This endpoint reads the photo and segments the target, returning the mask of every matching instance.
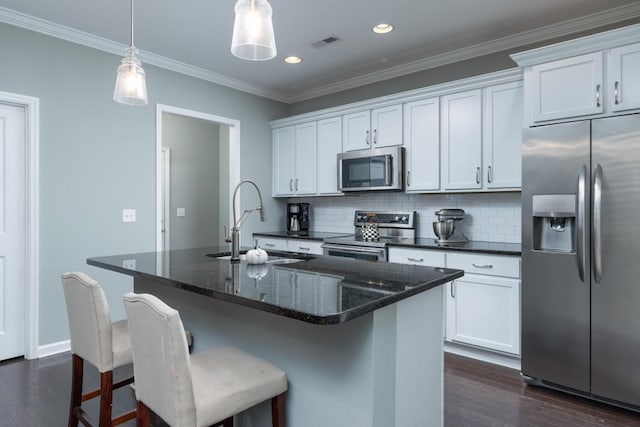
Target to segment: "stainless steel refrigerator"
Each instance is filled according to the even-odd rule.
[[[585,395],[592,398],[640,410],[640,114],[530,128],[526,131],[523,146],[522,219],[522,374],[528,383],[547,386]]]

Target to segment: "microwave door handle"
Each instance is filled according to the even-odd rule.
[[[392,182],[391,183],[392,177],[392,170],[391,172],[392,164],[392,160],[390,155],[386,155],[385,158],[385,185],[389,186]]]

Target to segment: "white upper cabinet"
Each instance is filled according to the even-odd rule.
[[[609,71],[608,86],[609,92],[613,95],[608,97],[609,101],[610,110],[614,112],[620,112],[632,109],[640,109],[640,43],[634,44],[612,49],[609,56],[608,67]]]
[[[317,193],[316,174],[316,122],[311,122],[298,125],[274,129],[273,134],[273,196],[308,195]]]
[[[342,194],[338,191],[337,164],[337,154],[342,151],[342,121],[341,117],[337,117],[317,121],[317,165],[318,187],[318,193],[323,195]]]
[[[481,90],[477,89],[441,97],[441,139],[442,161],[442,180],[444,190],[457,190],[480,189],[482,185],[482,113]]]
[[[354,113],[343,115],[343,151],[351,151],[365,149],[386,147],[398,145],[402,145],[402,105],[395,105]]]
[[[439,97],[404,104],[404,137],[406,173],[405,179],[406,187],[406,192],[412,192],[435,191],[440,189],[440,116]]]
[[[350,151],[370,148],[371,143],[370,126],[370,110],[349,114],[343,116],[343,151]]]
[[[521,151],[523,120],[523,83],[521,81],[484,88],[483,99],[484,104],[483,113],[483,184],[485,189],[508,189],[521,187]]]
[[[640,111],[640,81],[637,77],[640,73],[640,23],[510,55],[515,62],[524,69],[524,86],[525,118],[527,125],[532,126],[582,119],[587,119],[633,113]]]
[[[289,195],[294,193],[293,183],[294,175],[294,125],[273,130],[273,195]]]
[[[531,120],[536,123],[558,119],[596,114],[604,112],[603,67],[602,52],[596,52],[533,66],[531,70]]]

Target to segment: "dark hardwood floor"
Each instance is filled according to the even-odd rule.
[[[640,414],[554,391],[525,385],[517,371],[449,354],[445,354],[445,423],[446,427],[469,426],[563,426],[640,426]],[[69,353],[31,361],[19,359],[0,362],[0,427],[53,427],[66,425],[70,387],[71,357]],[[114,415],[134,407],[134,393],[129,387],[116,392],[114,399]],[[91,389],[98,386],[98,373],[93,367],[85,367],[85,377]],[[84,404],[89,414],[96,419],[98,407],[93,401]],[[131,373],[127,369],[115,372],[116,381]],[[133,421],[122,426],[134,426]]]

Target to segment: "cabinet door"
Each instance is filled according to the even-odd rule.
[[[337,117],[328,119],[317,121],[317,162],[318,194],[342,194],[338,191],[337,162],[337,154],[342,151],[342,117]]]
[[[610,94],[608,98],[611,111],[623,111],[640,108],[640,79],[637,78],[640,74],[640,43],[634,44],[612,49],[609,58],[609,74],[608,93]]]
[[[596,52],[534,66],[531,69],[531,102],[531,121],[537,122],[602,113],[604,104],[603,93],[603,73],[602,52]]]
[[[388,256],[389,258],[389,262],[404,264],[429,266],[434,267],[445,267],[446,256],[446,252],[442,250],[430,250],[395,247],[390,247]]]
[[[460,279],[453,281],[448,289],[446,313],[447,313],[446,330],[446,338],[452,341],[470,344],[513,354],[520,354],[520,281],[516,279],[507,279],[469,274]]]
[[[370,110],[349,114],[343,116],[343,152],[370,148],[371,139],[370,130]]]
[[[288,244],[287,239],[272,238],[258,237],[255,241],[256,246],[261,248],[267,251],[273,250],[278,251],[282,251],[286,252],[288,249]]]
[[[404,104],[404,136],[406,172],[406,192],[416,192],[440,189],[440,116],[439,97],[425,100]]]
[[[294,191],[294,126],[285,127],[273,130],[273,196],[281,196],[292,195]]]
[[[483,179],[485,188],[494,189],[521,188],[521,150],[523,123],[523,86],[521,82],[515,82],[484,88],[483,100],[484,104],[483,117],[483,160],[484,168]]]
[[[289,252],[306,253],[310,254],[323,255],[322,241],[314,241],[306,239],[289,239],[287,242],[287,251]]]
[[[371,115],[372,148],[395,146],[403,145],[402,109],[402,105],[395,105],[393,106],[385,107],[372,110]]]
[[[317,163],[316,156],[316,140],[317,136],[316,129],[316,121],[295,126],[294,172],[294,181],[293,185],[295,193],[299,195],[306,194],[315,194],[317,191],[316,176],[316,167]]]
[[[443,185],[445,190],[477,189],[481,187],[482,166],[481,161],[482,148],[481,97],[481,89],[441,97],[441,138]]]

